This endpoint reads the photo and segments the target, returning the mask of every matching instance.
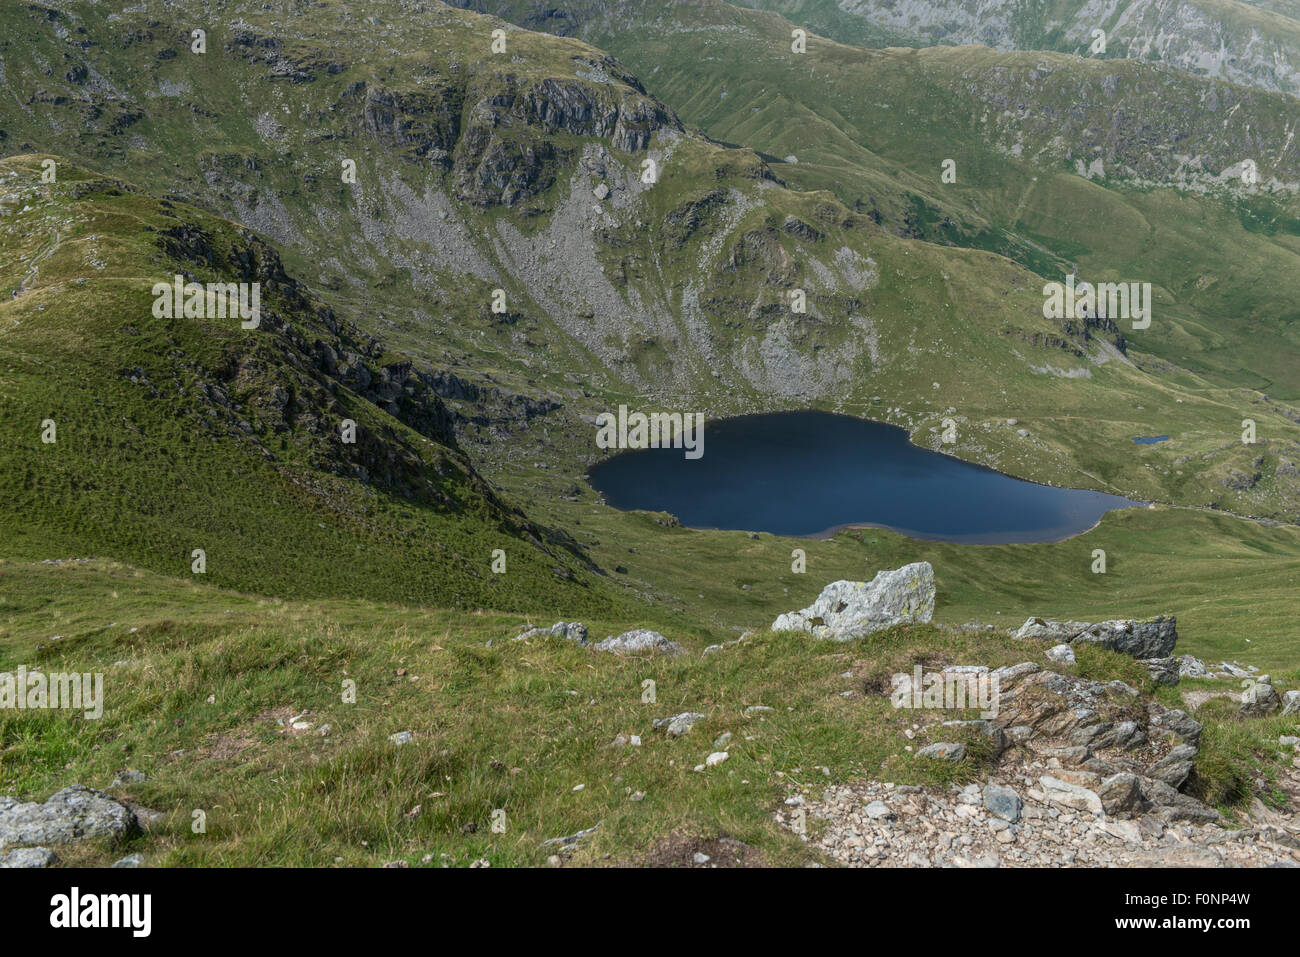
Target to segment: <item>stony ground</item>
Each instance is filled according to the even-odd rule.
[[[1075,811],[1049,801],[1033,776],[996,777],[989,783],[1016,791],[1024,803],[1014,824],[985,807],[986,784],[943,790],[908,787],[873,781],[828,788],[819,800],[808,801],[796,794],[778,813],[778,820],[795,830],[806,829],[808,839],[838,865],[858,867],[951,867],[1138,866],[1219,867],[1300,866],[1300,825],[1293,818],[1284,826],[1254,823],[1234,830],[1217,825],[1165,824],[1153,815],[1125,821],[1086,811]],[[1295,771],[1292,781],[1300,787],[1300,771]]]

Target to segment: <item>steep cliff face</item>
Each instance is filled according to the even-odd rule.
[[[606,140],[613,150],[629,154],[645,151],[655,133],[664,129],[681,130],[676,118],[663,106],[618,81],[602,70],[597,84],[620,86],[613,96],[596,84],[548,77],[539,81],[509,73],[479,78],[457,96],[462,111],[450,121],[461,130],[452,152],[456,194],[461,200],[480,207],[495,205],[512,206],[553,186],[561,169],[572,165],[576,150],[555,146],[555,133]],[[415,126],[422,122],[417,103],[408,102],[396,123]],[[446,111],[450,97],[444,97],[438,107]]]

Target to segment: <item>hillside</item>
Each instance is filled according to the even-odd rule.
[[[177,202],[152,199],[128,184],[60,163],[55,184],[40,184],[43,156],[0,162],[0,197],[8,213],[0,222],[0,284],[9,292],[0,303],[0,373],[3,523],[6,554],[45,559],[90,554],[112,556],[178,575],[190,570],[200,548],[207,580],[290,595],[355,595],[456,606],[544,607],[566,592],[581,606],[597,572],[567,536],[535,526],[479,476],[455,443],[453,415],[436,394],[436,384],[335,314],[285,271],[275,251],[244,229]],[[153,286],[181,274],[189,281],[256,282],[261,290],[260,324],[244,330],[240,318],[161,318],[155,314]],[[509,575],[491,573],[492,551],[507,551]],[[355,424],[355,440],[343,441],[347,421]]]
[[[1108,55],[1081,55],[1093,4],[671,0],[368,0],[0,1],[0,867],[117,864],[179,867],[832,866],[876,867],[1287,866],[1300,863],[1300,648],[1296,640],[1300,537],[1300,84],[1299,10],[1292,0],[1117,3],[1107,10]],[[611,508],[587,470],[615,451],[596,441],[596,417],[621,406],[722,417],[771,410],[829,410],[903,426],[917,445],[1042,483],[1102,490],[1135,498],[1068,540],[986,545],[924,540],[860,523],[812,539],[684,526],[676,514]],[[751,487],[744,460],[708,493],[792,504],[838,449],[784,445],[763,431],[756,455],[782,466]],[[1148,323],[1107,310],[1052,314],[1049,284],[1072,278],[1150,285]],[[17,701],[18,682],[72,674],[103,679],[102,714]],[[999,681],[992,715],[967,702],[896,700],[922,674]],[[948,496],[909,450],[896,484],[925,510]],[[866,442],[868,469],[892,466]]]
[[[1147,330],[1125,329],[1132,346],[1221,383],[1243,386],[1287,400],[1300,394],[1294,370],[1297,182],[1293,98],[1192,76],[1163,65],[1037,53],[1001,53],[980,49],[862,50],[811,37],[808,54],[790,54],[790,21],[707,0],[683,6],[661,3],[632,16],[626,7],[584,23],[583,34],[617,53],[692,122],[720,140],[745,143],[773,159],[775,172],[793,185],[829,191],[898,234],[997,252],[1052,280],[1077,267],[1082,275],[1116,282],[1140,273],[1154,284],[1159,319]],[[1254,162],[1259,182],[1248,186],[1240,179],[1244,160]],[[955,182],[942,179],[944,162],[952,160]],[[650,37],[640,28],[641,16],[657,25]]]
[[[1118,248],[1086,260],[1078,243],[1044,248],[1048,220],[1078,189],[1107,203],[1094,234],[1119,244],[1131,202],[1068,172],[1059,191],[1029,190],[1036,168],[943,125],[925,135],[970,144],[958,164],[989,181],[967,193],[964,226],[911,190],[919,175],[872,159],[853,143],[847,161],[807,153],[807,125],[778,121],[776,137],[710,120],[697,106],[717,57],[692,50],[711,31],[667,25],[678,52],[642,44],[641,81],[598,49],[441,6],[372,4],[364,31],[341,5],[285,22],[250,4],[223,7],[231,27],[212,24],[207,54],[190,53],[180,15],[169,6],[108,16],[94,4],[25,8],[3,63],[17,104],[0,117],[7,148],[53,148],[108,172],[152,181],[262,232],[327,304],[446,382],[462,445],[491,478],[522,494],[551,494],[577,486],[593,454],[583,420],[628,400],[719,415],[800,403],[893,421],[933,446],[944,417],[961,423],[955,453],[1027,478],[1285,519],[1300,515],[1296,411],[1258,390],[1289,394],[1290,346],[1263,345],[1239,319],[1224,323],[1220,303],[1250,287],[1261,327],[1285,337],[1288,278],[1259,284],[1258,270],[1290,265],[1286,236],[1263,238],[1194,287],[1205,311],[1184,306],[1171,263],[1206,251],[1224,226],[1222,204],[1193,205],[1196,216],[1220,215],[1191,229],[1185,215],[1151,267],[1159,318],[1145,334],[1115,324],[1044,319],[1043,274],[1060,278],[1075,255],[1100,279],[1118,266]],[[897,64],[917,109],[950,122],[960,81],[939,59],[835,49],[833,60]],[[807,161],[784,165],[682,128],[672,109],[643,90],[668,90],[720,140],[742,139],[774,157],[798,149]],[[775,83],[782,72],[742,43],[736,49],[735,83],[759,68]],[[728,101],[726,117],[771,115],[764,100],[742,85]],[[1286,108],[1257,93],[1251,128],[1282,128]],[[1266,443],[1250,448],[1237,442],[1243,417],[1253,417]],[[1052,82],[1105,84],[1063,61]],[[706,3],[683,8],[693,17],[754,15]],[[892,128],[902,144],[927,129],[911,115]],[[1135,449],[1131,435],[1171,434],[1170,443]],[[828,100],[862,83],[849,76],[825,87]],[[344,158],[357,160],[356,184],[336,179]],[[491,54],[491,30],[504,28],[509,53]],[[1021,124],[1006,133],[1039,142],[1048,134]],[[129,49],[73,38],[127,37]],[[845,143],[819,120],[816,142]],[[807,313],[789,309],[796,289],[808,293]],[[1013,417],[1028,427],[1028,441],[1004,423]],[[642,182],[643,161],[655,163],[655,183]],[[505,312],[493,312],[494,289],[503,290]],[[1185,194],[1154,193],[1166,205]],[[531,466],[545,461],[554,483]]]
[[[125,815],[130,828],[57,846],[60,864],[101,866],[135,853],[151,866],[437,867],[995,866],[1257,866],[1295,863],[1300,842],[1287,828],[1300,780],[1280,737],[1294,734],[1295,714],[1241,718],[1231,697],[1239,682],[1199,678],[1158,686],[1143,665],[1120,653],[1083,644],[1068,667],[1045,655],[1048,644],[969,626],[906,624],[846,645],[789,632],[670,634],[685,646],[681,654],[607,654],[546,634],[512,641],[531,620],[516,615],[405,608],[352,600],[272,601],[106,562],[2,563],[0,569],[0,644],[11,661],[104,673],[106,708],[97,722],[66,712],[0,711],[0,794],[37,802],[74,783],[104,791],[98,802]],[[890,706],[890,675],[955,665],[1008,669],[1001,725],[1034,725],[1034,738],[1000,751],[977,709],[911,711]],[[1054,801],[1072,801],[1065,778],[1096,788],[1097,768],[1187,754],[1196,753],[1195,773],[1178,789],[1144,785],[1168,804],[1157,809],[1119,808],[1106,788],[1107,815],[1049,803],[1036,789],[1055,780]],[[1067,764],[1057,692],[1083,728],[1119,714],[1150,730],[1138,749],[1094,743],[1085,768]],[[1024,796],[1024,808],[1001,839],[982,799],[992,783]],[[959,760],[932,760],[917,752],[932,740],[963,745]],[[866,801],[882,797],[896,823],[861,820]],[[586,621],[593,639],[621,626],[603,615]],[[680,734],[655,723],[686,712],[694,723]],[[1198,694],[1208,697],[1192,721],[1181,709]],[[0,798],[0,856],[4,851],[7,803]],[[1012,701],[1013,683],[1028,672],[1028,691]],[[1272,677],[1284,686],[1300,679],[1292,670]],[[355,701],[339,698],[347,680],[355,682]],[[1197,743],[1179,752],[1172,730]],[[955,837],[940,841],[925,819]]]
[[[989,2],[985,0],[745,0],[739,5],[775,11],[804,23],[817,32],[843,42],[872,47],[982,44],[996,50],[1049,50],[1080,55],[1143,60],[1167,64],[1188,72],[1293,95],[1300,93],[1300,12],[1294,3],[1251,0],[1181,0],[1175,4],[1153,0],[1125,0],[1102,7],[1080,0]],[[1098,43],[1097,30],[1105,31],[1105,48]]]

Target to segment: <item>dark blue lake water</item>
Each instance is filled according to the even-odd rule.
[[[1034,484],[915,446],[902,428],[841,415],[801,411],[706,421],[702,458],[687,460],[682,449],[644,449],[620,453],[590,469],[590,481],[614,508],[670,512],[689,527],[752,530],[790,536],[821,536],[847,524],[882,526],[919,539],[985,544],[1060,540],[1088,530],[1109,510],[1142,504],[1115,495]]]

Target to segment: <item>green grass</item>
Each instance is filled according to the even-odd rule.
[[[1042,648],[990,633],[953,633],[930,626],[905,626],[845,645],[762,631],[703,657],[704,644],[730,637],[722,630],[691,635],[661,627],[688,648],[679,658],[607,656],[552,639],[509,642],[524,617],[492,612],[451,612],[341,600],[288,602],[222,591],[103,562],[61,564],[1,563],[0,667],[36,662],[48,670],[104,672],[106,712],[98,722],[60,712],[0,713],[0,792],[38,797],[76,780],[168,814],[159,832],[137,843],[155,865],[374,865],[396,860],[459,867],[484,857],[495,866],[540,865],[555,851],[542,841],[601,825],[570,859],[585,864],[639,863],[676,839],[738,838],[755,847],[763,864],[798,864],[811,852],[771,816],[786,796],[865,776],[915,784],[966,784],[986,773],[988,756],[977,747],[958,765],[913,761],[903,730],[926,716],[893,710],[880,682],[915,665],[1040,663]],[[1283,759],[1265,746],[1287,721],[1239,722],[1229,715],[1208,724],[1198,769],[1207,796],[1231,810],[1251,789],[1243,786]],[[1080,673],[1126,679],[1151,692],[1135,663],[1092,649],[1081,657]],[[709,715],[685,737],[668,740],[650,722],[689,709]],[[704,772],[694,771],[722,732],[732,732],[728,762]],[[125,848],[93,845],[70,853],[79,863],[106,863]],[[593,638],[647,621],[589,620]],[[143,769],[149,780],[140,785],[109,787],[122,768]],[[306,711],[313,729],[293,734],[275,723]],[[642,736],[642,746],[609,747],[618,734]],[[398,747],[386,739],[398,731],[413,731],[414,742]],[[505,810],[506,832],[491,831],[492,813]],[[356,703],[341,700],[345,679],[356,682]],[[206,834],[191,830],[196,809],[206,814]],[[643,702],[644,680],[653,679],[657,701]],[[750,704],[775,709],[745,716]]]
[[[287,596],[354,596],[442,605],[542,609],[569,593],[581,608],[620,606],[621,600],[558,533],[530,525],[479,476],[438,418],[444,411],[435,397],[417,392],[408,379],[400,399],[381,408],[361,394],[360,380],[332,376],[315,358],[322,347],[376,379],[385,373],[356,334],[301,290],[276,276],[274,255],[229,224],[64,165],[58,185],[37,188],[39,157],[0,164],[3,180],[29,207],[0,224],[0,283],[25,292],[0,304],[0,492],[6,505],[0,519],[8,554],[43,559],[93,555],[119,558],[172,575],[190,573],[196,548],[205,552],[207,581]],[[246,332],[234,321],[154,318],[151,286],[182,271],[204,280],[240,278],[233,264],[250,255],[263,266],[263,326]],[[177,228],[179,216],[210,248],[210,267],[166,254],[161,236]],[[358,442],[345,447],[338,432],[345,418],[357,422]],[[32,249],[57,236],[35,274],[29,274]],[[506,552],[506,575],[491,570],[497,549]],[[55,443],[43,442],[48,419],[56,423]]]

